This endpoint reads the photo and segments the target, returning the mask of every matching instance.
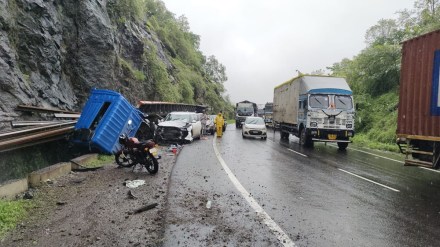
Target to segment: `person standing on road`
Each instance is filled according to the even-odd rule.
[[[222,113],[222,111],[220,111],[217,115],[214,121],[215,125],[216,125],[216,129],[217,137],[222,137],[223,130],[224,120]]]
[[[209,121],[209,116],[207,115],[205,111],[204,111],[201,119],[202,129],[202,136],[207,135],[207,133],[206,133],[207,131],[206,126],[208,119]]]

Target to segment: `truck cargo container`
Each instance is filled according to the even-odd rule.
[[[236,103],[235,114],[236,128],[241,128],[247,116],[258,116],[258,109],[257,104],[246,100],[241,102]]]
[[[354,125],[355,111],[351,89],[344,78],[326,76],[302,75],[286,82],[274,88],[273,113],[273,120],[280,130],[282,139],[288,139],[289,134],[297,136],[300,140],[300,144],[304,146],[313,146],[314,142],[336,142],[341,150],[345,150],[350,142],[350,137],[354,136]]]
[[[435,168],[439,168],[440,148],[440,93],[439,89],[440,63],[440,30],[432,32],[403,42],[402,47],[402,52],[399,99],[397,129],[397,143],[402,153],[406,154],[405,165],[418,165]]]

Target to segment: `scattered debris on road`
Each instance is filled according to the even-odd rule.
[[[131,180],[133,181],[128,180],[126,181],[125,182],[125,186],[132,189],[135,188],[139,187],[140,186],[145,184],[145,180]]]
[[[158,203],[154,203],[152,204],[148,204],[150,205],[143,206],[135,210],[134,210],[132,214],[136,214],[146,211],[153,209],[158,206]]]

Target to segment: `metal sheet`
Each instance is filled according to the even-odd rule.
[[[402,49],[402,59],[400,79],[400,88],[398,117],[397,134],[402,135],[433,136],[440,136],[440,116],[435,111],[440,109],[440,104],[438,101],[438,96],[439,80],[438,76],[440,56],[438,54],[437,65],[435,59],[436,50],[440,55],[440,29],[404,42]],[[433,75],[437,72],[437,76]]]

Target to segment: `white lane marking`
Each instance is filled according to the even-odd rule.
[[[347,149],[351,149],[356,151],[368,154],[382,158],[393,161],[403,164],[405,163],[405,162],[397,160],[382,156],[372,153],[357,149],[353,148],[349,147],[351,148],[347,148]],[[438,170],[433,169],[425,167],[419,166],[419,168],[424,169],[428,171],[439,173],[440,173],[440,171]],[[334,145],[328,145],[330,146],[337,147]]]
[[[307,155],[297,152],[291,149],[286,149],[288,150],[299,155],[303,156],[304,157],[309,157]]]
[[[378,157],[392,161],[404,164],[404,162],[402,161],[397,160],[390,158],[382,156],[372,153],[357,149],[351,147],[346,149],[349,149],[354,150],[360,152],[372,155]],[[333,145],[329,145],[329,146],[336,147],[338,146]]]
[[[296,246],[295,244],[289,237],[264,210],[258,203],[243,186],[235,176],[222,158],[216,146],[216,139],[218,138],[213,138],[213,145],[214,151],[220,163],[231,181],[235,186],[248,203],[254,210],[259,218],[266,224],[282,245],[288,247],[292,247]]]
[[[400,192],[401,191],[393,188],[379,183],[363,177],[358,175],[342,169],[338,168],[338,170],[339,170],[346,173],[359,178],[375,184],[391,190],[396,192]]]
[[[424,169],[428,171],[437,172],[435,173],[440,173],[440,171],[439,170],[435,170],[431,168],[424,167],[420,166],[419,168]]]

